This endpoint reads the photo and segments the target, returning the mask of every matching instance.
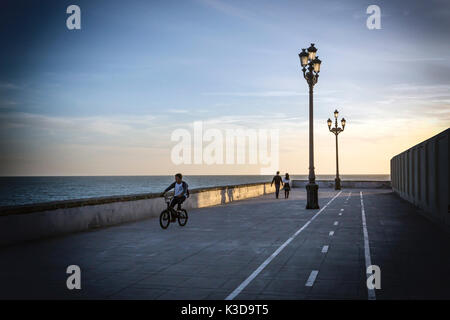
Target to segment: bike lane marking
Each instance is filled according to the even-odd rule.
[[[333,201],[340,195],[342,191],[338,192],[332,199],[309,220],[298,230],[287,240],[270,256],[245,280],[231,293],[224,300],[232,300],[245,289],[250,282],[273,260],[276,256],[306,228],[321,212],[327,208],[329,204]]]
[[[366,276],[368,277],[372,275],[372,274],[367,272],[367,268],[372,265],[371,261],[370,250],[369,240],[366,221],[365,211],[364,207],[363,194],[361,190],[360,192],[361,210],[364,241],[365,258],[366,272]],[[376,300],[376,296],[375,291],[374,289],[369,289],[368,287],[368,300]]]
[[[305,285],[305,286],[312,287],[314,283],[319,271],[317,270],[312,270],[308,279]]]
[[[349,202],[348,201],[352,193],[351,191],[350,191],[347,198],[346,198],[345,202]]]

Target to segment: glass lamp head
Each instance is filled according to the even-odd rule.
[[[306,49],[302,49],[302,51],[303,52],[299,53],[299,56],[302,68],[303,67],[305,67],[308,63],[309,54],[306,51]]]
[[[322,60],[318,59],[318,55],[312,62],[313,63],[313,67],[315,72],[318,73],[320,72],[321,61]]]
[[[309,58],[310,60],[314,60],[316,56],[317,49],[312,42],[311,45],[307,50],[308,50]]]

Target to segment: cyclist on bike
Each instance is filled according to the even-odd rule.
[[[176,204],[177,206],[177,210],[181,210],[181,205],[186,199],[189,195],[188,184],[184,181],[182,181],[182,174],[178,172],[175,176],[175,182],[174,182],[165,189],[161,196],[164,196],[166,192],[172,189],[174,189],[174,196],[169,206],[173,209]],[[175,217],[173,217],[171,221],[175,221]]]

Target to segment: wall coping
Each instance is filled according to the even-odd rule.
[[[357,183],[362,182],[381,183],[389,183],[392,181],[388,180],[352,180],[342,179],[341,177],[341,182]],[[314,181],[319,182],[333,182],[336,180],[325,180],[317,179]],[[301,182],[310,181],[306,179],[300,180],[301,179],[296,179],[291,181],[303,181]]]
[[[161,193],[149,193],[139,194],[121,195],[98,197],[75,199],[55,201],[21,205],[5,206],[0,206],[0,216],[3,216],[19,214],[26,214],[45,211],[69,208],[88,206],[106,204],[118,202],[123,202],[159,198]],[[256,183],[240,184],[232,185],[218,186],[197,188],[188,190],[192,194],[225,189],[248,187],[271,183],[269,182],[260,182]]]
[[[143,194],[117,195],[113,196],[74,199],[48,202],[11,206],[0,206],[0,216],[4,216],[20,214],[26,214],[61,209],[88,206],[99,205],[112,203],[151,199],[160,197],[160,193],[145,193]],[[227,189],[247,187],[255,186],[265,184],[270,184],[270,182],[259,182],[255,183],[241,184],[218,186],[197,188],[189,190],[191,194]],[[372,181],[374,180],[344,180],[342,181],[353,183],[378,182],[379,183],[390,183],[390,180]],[[334,182],[334,180],[316,180],[316,182]],[[291,181],[293,182],[297,181],[304,182],[309,180],[300,180],[296,179]]]

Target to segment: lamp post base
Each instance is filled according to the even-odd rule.
[[[311,183],[311,182],[306,185],[307,195],[307,202],[306,209],[319,209],[318,198],[318,185],[315,183]]]
[[[336,178],[335,181],[335,190],[341,190],[341,182],[340,178]]]

